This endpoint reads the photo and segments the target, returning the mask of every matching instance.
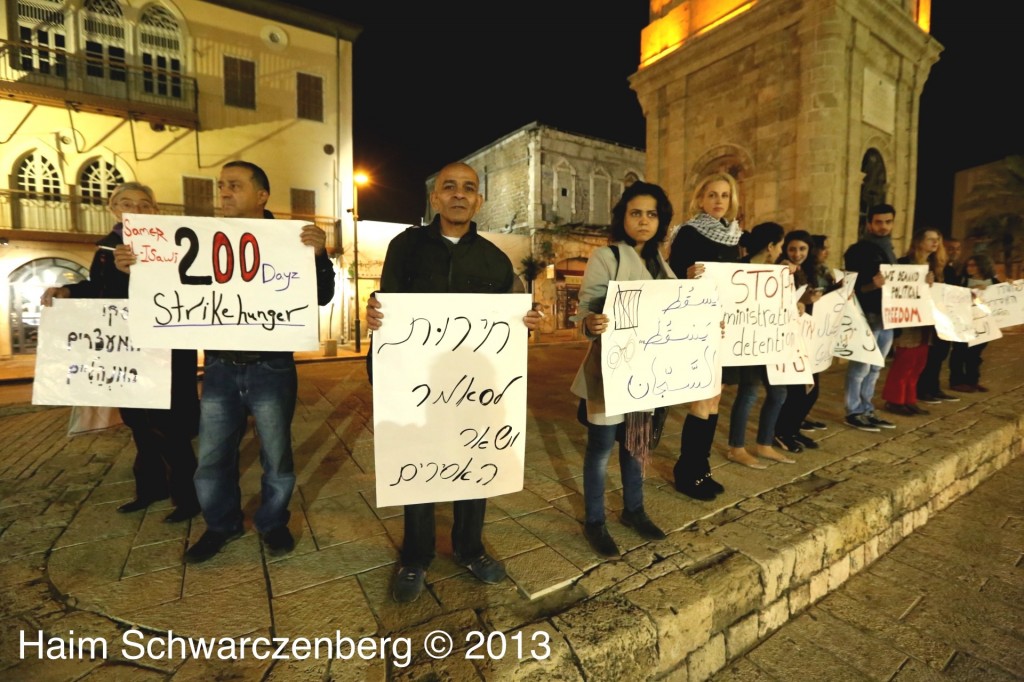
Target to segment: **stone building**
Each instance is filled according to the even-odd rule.
[[[831,236],[833,254],[839,254],[857,238],[867,207],[882,200],[895,206],[897,251],[909,241],[914,209],[920,95],[942,47],[929,35],[930,1],[918,0],[650,0],[650,24],[643,30],[640,69],[630,78],[647,120],[647,176],[667,189],[674,206],[686,206],[699,176],[724,169],[739,178],[743,226],[769,220]]]
[[[47,286],[77,281],[87,276],[96,240],[110,231],[113,219],[105,203],[116,184],[136,180],[152,186],[164,213],[203,216],[217,213],[216,179],[223,162],[242,158],[265,168],[273,187],[268,207],[279,217],[302,217],[326,229],[332,253],[340,237],[340,218],[350,235],[352,195],[352,48],[360,27],[269,0],[148,0],[0,0],[0,244],[0,277],[9,284],[9,296],[0,297],[0,357],[35,350],[40,295]],[[343,329],[340,310],[322,308],[321,337],[335,337]],[[347,283],[343,280],[338,295],[343,302]]]
[[[950,234],[962,240],[965,246],[960,260],[973,253],[985,253],[992,259],[999,279],[1016,279],[1024,275],[1024,156],[1014,155],[982,165],[961,170],[955,174]]]
[[[559,130],[534,121],[461,159],[478,170],[486,202],[475,219],[480,229],[507,252],[546,314],[540,330],[540,339],[575,338],[575,326],[569,318],[576,313],[579,287],[587,258],[595,247],[605,245],[613,207],[626,185],[644,177],[644,150]],[[434,175],[426,181],[426,194],[433,188]],[[427,201],[427,220],[434,218]]]

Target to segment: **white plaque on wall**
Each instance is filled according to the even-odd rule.
[[[896,84],[885,76],[865,66],[863,81],[862,120],[867,123],[889,134],[893,134],[895,129]]]

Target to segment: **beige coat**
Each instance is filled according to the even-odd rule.
[[[611,247],[602,247],[594,251],[586,267],[579,295],[579,314],[574,318],[581,326],[586,336],[592,341],[572,383],[570,391],[578,397],[586,399],[588,419],[592,424],[611,425],[623,423],[623,415],[608,416],[604,414],[604,399],[600,360],[601,352],[600,337],[589,334],[583,321],[590,313],[600,314],[603,309],[609,281],[653,280],[640,256],[633,247],[623,242],[617,242],[620,258],[617,264]],[[661,270],[657,279],[676,279],[675,275],[659,252],[658,259]]]

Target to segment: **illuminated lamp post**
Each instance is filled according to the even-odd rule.
[[[359,219],[358,208],[358,196],[359,186],[367,185],[370,181],[369,175],[360,171],[353,174],[353,205],[352,209],[353,227],[353,270],[354,292],[355,322],[355,350],[358,354],[361,350],[361,339],[362,335],[361,324],[359,289],[359,278],[358,231],[358,223]]]

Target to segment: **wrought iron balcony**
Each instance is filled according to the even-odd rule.
[[[94,241],[90,236],[100,237],[108,233],[114,222],[112,214],[108,211],[105,203],[95,203],[81,196],[14,190],[0,190],[0,232],[8,239],[18,239],[18,232],[24,233],[24,238],[46,242],[48,234],[54,234],[54,240],[66,241],[69,235],[79,235],[83,237],[81,241]],[[278,219],[305,220],[323,229],[327,235],[327,251],[333,254],[337,243],[336,219],[329,216],[310,216],[275,213]],[[184,205],[160,203],[160,213],[166,215],[186,215]],[[219,210],[215,210],[216,215],[220,214]]]
[[[198,100],[196,79],[174,72],[151,67],[141,67],[118,61],[96,59],[58,49],[24,43],[0,40],[0,96],[7,99],[126,117],[157,123],[191,128],[198,124]]]

